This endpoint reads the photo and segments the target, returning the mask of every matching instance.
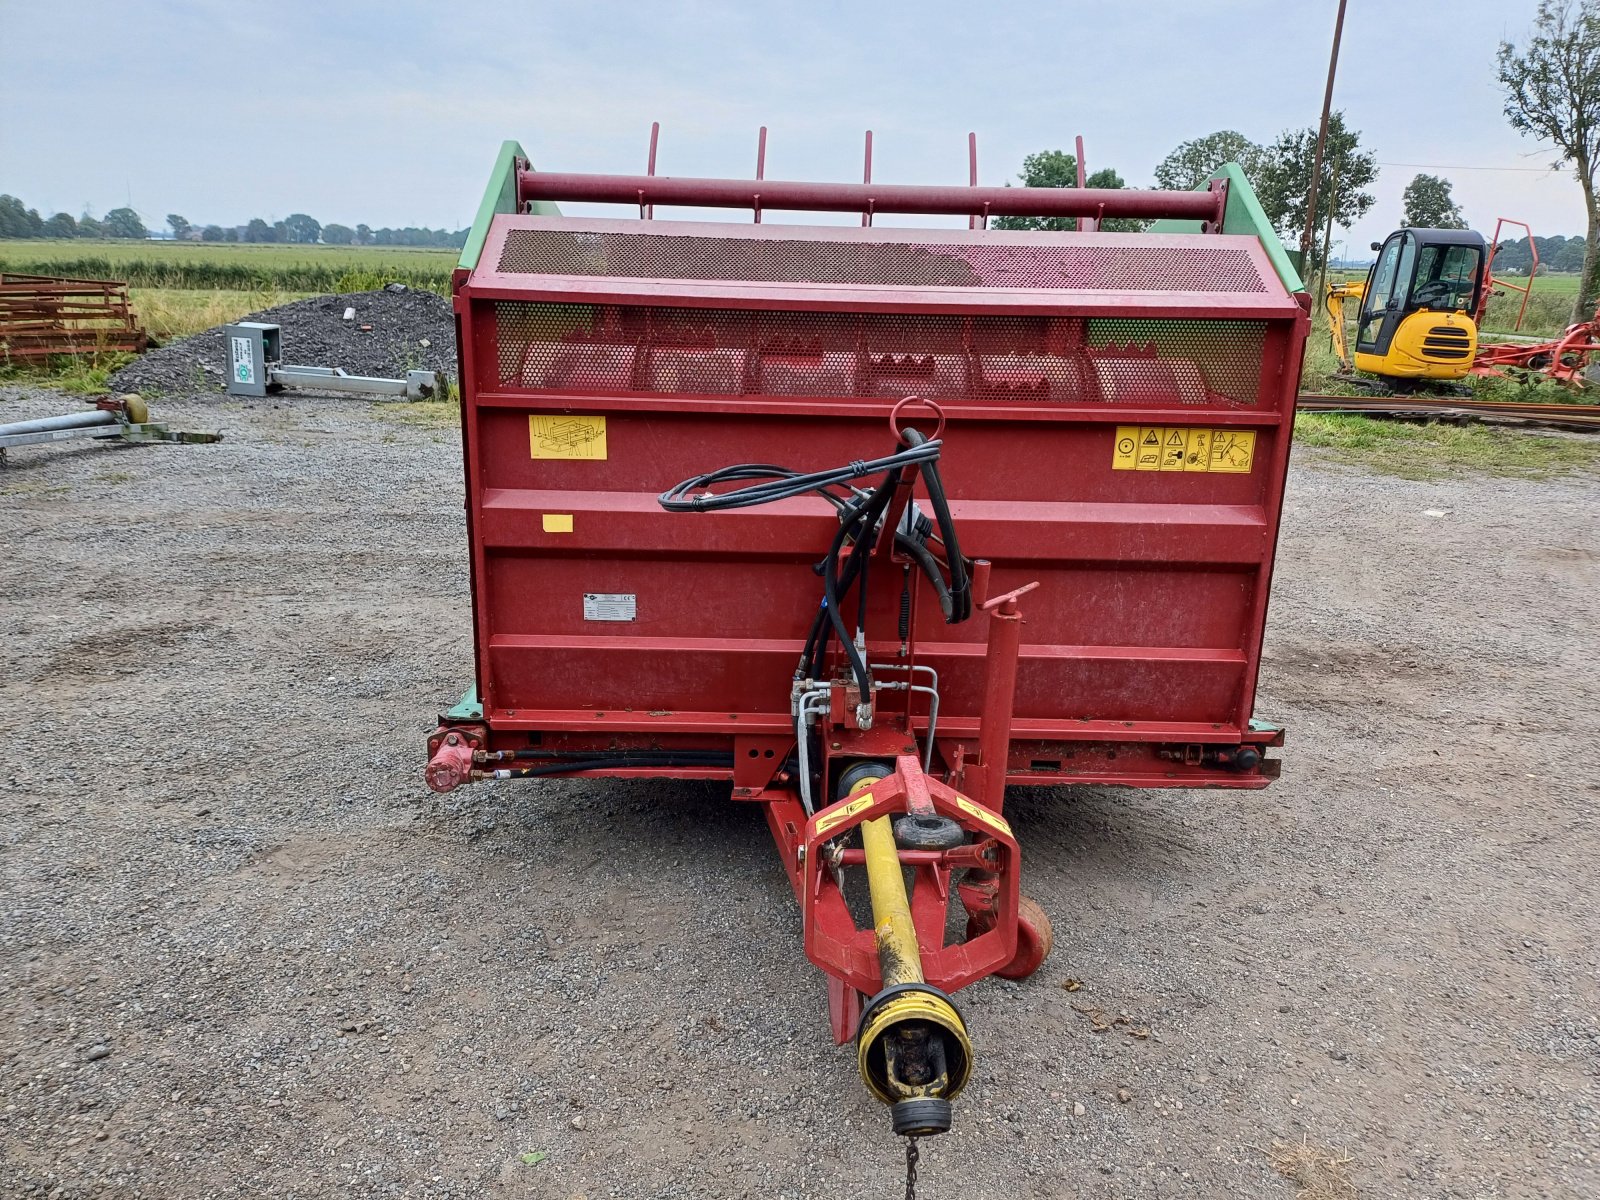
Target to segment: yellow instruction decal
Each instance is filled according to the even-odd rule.
[[[572,514],[543,513],[542,518],[542,530],[546,533],[572,533],[574,529],[574,519]]]
[[[536,460],[603,460],[607,459],[606,420],[604,416],[560,414],[556,415],[529,415],[531,457]]]
[[[1115,431],[1112,466],[1116,470],[1248,473],[1252,470],[1256,437],[1256,431],[1181,427],[1118,426]]]
[[[1007,836],[1011,836],[1011,829],[1008,823],[996,813],[975,803],[963,795],[957,794],[955,798],[956,805],[964,812]]]
[[[870,807],[874,801],[871,792],[864,792],[833,810],[825,812],[817,817],[815,823],[815,832],[819,835],[843,823],[856,814]]]

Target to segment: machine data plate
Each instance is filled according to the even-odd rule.
[[[583,598],[584,617],[585,621],[628,622],[636,620],[636,594],[586,593]]]

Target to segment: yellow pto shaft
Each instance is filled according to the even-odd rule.
[[[884,816],[867,821],[861,827],[883,987],[924,982],[919,949],[893,833],[891,818]]]
[[[864,821],[861,830],[883,988],[864,1008],[857,1043],[859,1072],[868,1089],[891,1108],[894,1133],[914,1137],[944,1132],[951,1126],[951,1102],[969,1079],[974,1054],[963,1021],[948,997],[925,982],[918,943],[890,816]],[[889,773],[886,769],[856,781],[849,794],[863,792]]]

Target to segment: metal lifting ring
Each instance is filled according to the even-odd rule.
[[[945,427],[945,415],[943,409],[933,401],[914,395],[909,395],[900,400],[892,409],[889,419],[891,430],[896,440],[905,444],[910,444],[905,437],[899,420],[902,410],[910,406],[919,406],[933,415],[937,421],[934,431],[926,440],[933,441],[941,438]]]

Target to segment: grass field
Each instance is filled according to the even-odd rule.
[[[448,248],[307,246],[145,241],[0,240],[0,271],[124,280],[134,287],[190,290],[281,291],[320,293],[368,290],[393,281],[446,293],[459,252]]]
[[[1338,413],[1300,413],[1295,420],[1295,445],[1315,447],[1346,463],[1407,479],[1426,480],[1441,478],[1462,470],[1507,477],[1550,478],[1600,466],[1600,437],[1589,435],[1552,435],[1480,425],[1386,421]]]

